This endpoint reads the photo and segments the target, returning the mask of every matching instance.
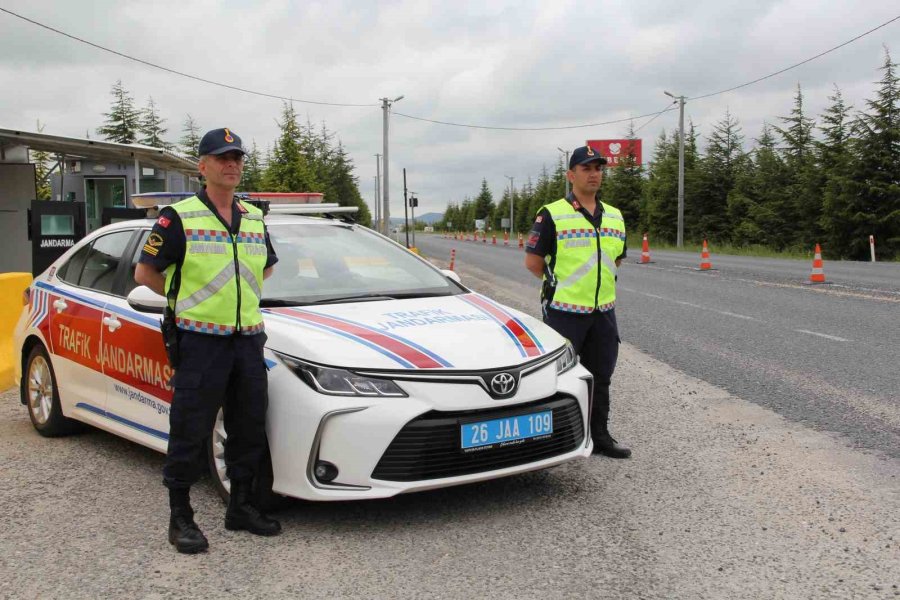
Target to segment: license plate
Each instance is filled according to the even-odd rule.
[[[461,447],[464,452],[518,444],[531,439],[549,437],[553,432],[553,418],[552,411],[544,411],[535,413],[477,422],[461,424]]]

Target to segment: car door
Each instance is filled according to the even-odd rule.
[[[121,256],[134,234],[133,229],[102,234],[80,249],[58,270],[55,283],[47,285],[50,327],[50,348],[64,412],[78,411],[85,420],[101,424],[105,416],[106,398],[102,348],[104,309],[116,278]]]
[[[143,246],[150,232],[149,228],[138,231],[125,253],[121,280],[109,298],[103,312],[103,367],[106,378],[106,411],[117,433],[139,443],[164,451],[168,440],[168,418],[172,392],[169,382],[173,372],[168,362],[159,326],[160,315],[137,311],[127,303],[127,295],[135,287],[134,272]]]

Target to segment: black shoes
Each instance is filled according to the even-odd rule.
[[[279,522],[264,515],[250,501],[251,482],[231,480],[231,492],[228,506],[225,517],[225,528],[232,531],[245,530],[255,535],[268,536],[273,536],[281,533],[281,527]]]
[[[620,444],[606,431],[593,438],[594,447],[593,454],[601,454],[612,458],[621,459],[625,459],[631,457],[631,450]]]
[[[209,545],[207,539],[194,521],[192,515],[188,514],[177,513],[170,516],[170,521],[168,535],[169,543],[174,545],[177,551],[184,554],[194,554],[208,550]]]

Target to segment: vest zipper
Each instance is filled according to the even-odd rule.
[[[597,274],[594,305],[594,310],[598,309],[599,290],[601,286],[602,266],[602,260],[600,242],[600,236],[599,229],[594,225],[595,235],[595,239],[597,251],[597,256],[598,260],[597,265]]]
[[[241,279],[239,266],[238,249],[236,239],[233,233],[229,232],[231,236],[234,258],[235,278],[237,289],[237,301],[236,324],[235,333],[239,333],[241,328],[241,292],[240,279]]]

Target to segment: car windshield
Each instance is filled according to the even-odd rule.
[[[464,292],[461,288],[401,247],[360,226],[323,223],[292,224],[272,222],[267,225],[272,244],[279,259],[272,276],[264,282],[262,306],[291,305],[453,295]]]

